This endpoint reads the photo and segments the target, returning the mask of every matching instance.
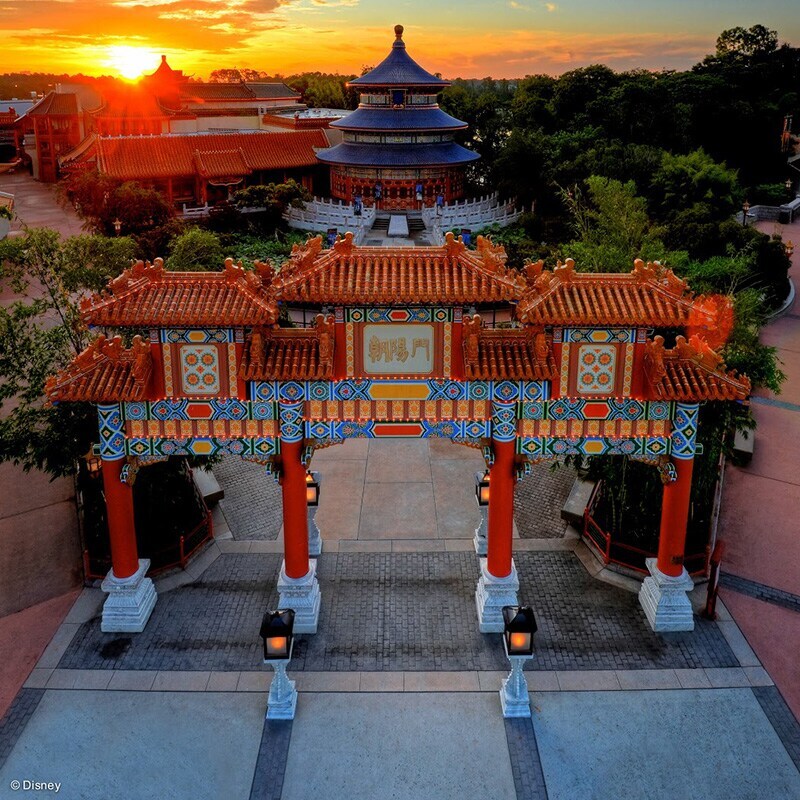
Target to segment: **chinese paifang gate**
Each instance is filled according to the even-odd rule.
[[[137,336],[126,349],[119,338],[99,337],[46,387],[50,400],[96,403],[113,567],[104,582],[103,631],[142,631],[157,599],[146,561],[138,559],[131,488],[124,480],[129,466],[175,455],[229,453],[262,463],[279,478],[282,490],[285,554],[278,581],[281,605],[295,609],[297,632],[315,632],[321,603],[315,561],[309,554],[305,472],[315,449],[356,437],[442,437],[482,448],[489,470],[488,544],[481,555],[476,600],[480,631],[502,631],[501,607],[516,602],[518,581],[512,553],[514,483],[538,461],[568,454],[626,454],[660,463],[666,476],[657,559],[650,559],[639,597],[654,630],[692,630],[694,618],[686,592],[692,585],[683,563],[699,404],[705,401],[746,401],[750,381],[727,371],[717,353],[732,326],[731,300],[721,296],[696,297],[668,268],[636,261],[630,273],[579,273],[571,259],[549,271],[538,261],[518,271],[505,267],[505,250],[480,237],[473,251],[449,234],[443,247],[411,248],[355,247],[349,234],[324,251],[319,236],[297,247],[278,271],[260,262],[249,272],[229,259],[220,273],[166,272],[161,261],[134,264],[81,306],[84,322],[96,328],[149,330],[149,342]],[[278,327],[279,308],[298,318],[311,310],[314,323],[307,327]],[[682,332],[667,349],[659,332]]]

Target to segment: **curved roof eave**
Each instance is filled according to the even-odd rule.
[[[406,168],[462,165],[479,159],[480,155],[452,142],[445,144],[419,145],[369,145],[345,143],[317,151],[317,158],[324,163],[331,165],[346,166],[391,167]]]
[[[358,108],[346,117],[331,123],[331,127],[345,130],[364,131],[362,130],[381,131],[446,130],[450,131],[467,129],[468,124],[455,118],[438,108],[415,109],[406,107],[401,109]]]

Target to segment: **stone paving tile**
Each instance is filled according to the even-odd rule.
[[[404,692],[471,692],[480,691],[480,684],[477,672],[448,672],[407,672],[404,677]]]
[[[577,670],[569,672],[559,672],[557,676],[560,691],[611,691],[620,689],[620,683],[615,670]]]
[[[151,687],[151,691],[205,691],[211,674],[207,671],[159,671]]]
[[[778,688],[774,686],[765,686],[763,687],[754,687],[752,691],[795,765],[800,771],[800,724],[784,700]]]
[[[706,673],[712,687],[717,688],[738,687],[748,685],[746,676],[741,667],[729,667],[731,668],[711,669],[706,669]]]
[[[289,720],[271,720],[265,719],[250,795],[251,800],[280,800],[282,794],[285,770],[291,736],[293,722]]]
[[[45,693],[43,689],[23,688],[19,692],[0,722],[0,768],[2,768],[29,720],[34,713],[41,699]]]
[[[505,729],[517,800],[547,800],[548,796],[533,725],[530,719],[504,719]]]
[[[108,686],[108,690],[139,691],[148,691],[152,688],[157,672],[153,670],[123,670],[114,673]]]
[[[240,676],[240,672],[236,671],[217,671],[211,673],[205,690],[218,692],[225,691],[236,691]]]
[[[24,688],[45,688],[48,681],[54,670],[54,668],[40,668],[38,667],[33,669],[24,684]]]
[[[637,690],[654,689],[675,688],[678,684],[678,680],[674,670],[618,670],[616,675],[622,690]]]
[[[681,688],[686,689],[695,689],[712,688],[711,683],[704,669],[700,668],[692,669],[678,669],[674,670]]]
[[[273,540],[277,538],[282,524],[282,508],[280,487],[272,477],[266,476],[264,466],[243,460],[240,456],[225,456],[213,468],[214,475],[225,493],[225,497],[220,503],[234,540]]]
[[[521,538],[561,538],[566,531],[567,523],[559,517],[561,510],[570,492],[576,475],[574,470],[563,466],[553,470],[549,462],[544,462],[533,467],[532,473],[516,485],[514,500],[515,518]]]
[[[743,667],[743,671],[747,679],[751,686],[771,686],[775,684],[765,669],[761,666],[749,666]]]
[[[361,672],[360,676],[359,691],[364,692],[404,692],[404,673],[400,672]]]
[[[478,566],[473,552],[418,553],[323,553],[317,562],[323,603],[317,635],[297,637],[291,669],[295,671],[432,671],[503,671],[508,667],[498,636],[478,633],[474,597]],[[97,618],[81,626],[58,665],[62,668],[142,670],[258,670],[262,663],[259,629],[264,610],[277,607],[276,581],[281,559],[279,554],[222,554],[199,580],[160,597],[146,630],[140,634],[102,634]],[[737,666],[736,658],[715,623],[698,618],[693,633],[659,635],[650,631],[635,595],[590,578],[572,552],[519,552],[515,558],[521,582],[520,600],[533,605],[537,616],[536,657],[525,666],[534,671],[724,668]]]

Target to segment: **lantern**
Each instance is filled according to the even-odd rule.
[[[93,446],[91,447],[87,453],[83,457],[86,464],[87,471],[90,477],[95,478],[101,474],[102,464],[101,458],[95,454]]]
[[[320,485],[318,480],[315,480],[315,475],[310,470],[306,475],[306,495],[307,505],[313,507],[319,506]]]
[[[504,640],[508,656],[529,656],[533,654],[533,636],[537,630],[537,626],[532,608],[528,606],[505,606],[502,610],[504,622]]]
[[[475,476],[475,487],[477,503],[479,507],[485,507],[489,505],[490,489],[489,476],[489,472],[487,469],[484,474],[476,473]]]
[[[265,661],[280,660],[290,660],[293,643],[293,629],[295,614],[294,609],[284,609],[286,610],[267,611],[261,624],[260,635],[263,640]]]

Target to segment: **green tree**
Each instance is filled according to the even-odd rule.
[[[47,378],[64,366],[88,344],[88,332],[82,323],[74,297],[66,290],[63,278],[66,262],[65,247],[54,230],[33,229],[13,246],[0,248],[3,267],[2,282],[20,298],[0,310],[0,459],[20,464],[27,470],[37,467],[55,477],[73,473],[77,458],[87,451],[96,434],[96,419],[94,409],[87,404],[60,404],[54,407],[44,401],[44,385]]]
[[[196,227],[192,227],[172,240],[169,246],[169,255],[166,261],[167,269],[175,271],[217,271],[222,269],[225,256],[220,238],[215,233]]]
[[[768,29],[764,25],[758,24],[746,29],[740,26],[724,30],[716,40],[716,57],[721,58],[747,59],[760,56],[764,56],[774,52],[778,45],[778,36],[777,31]]]
[[[625,183],[600,176],[591,176],[586,182],[588,198],[577,185],[563,194],[572,215],[573,230],[576,238],[563,248],[565,254],[575,258],[578,269],[585,271],[617,272],[629,269],[636,258],[651,260],[663,259],[666,253],[664,246],[660,239],[660,230],[650,221],[645,200],[637,195],[635,184],[631,181]]]

